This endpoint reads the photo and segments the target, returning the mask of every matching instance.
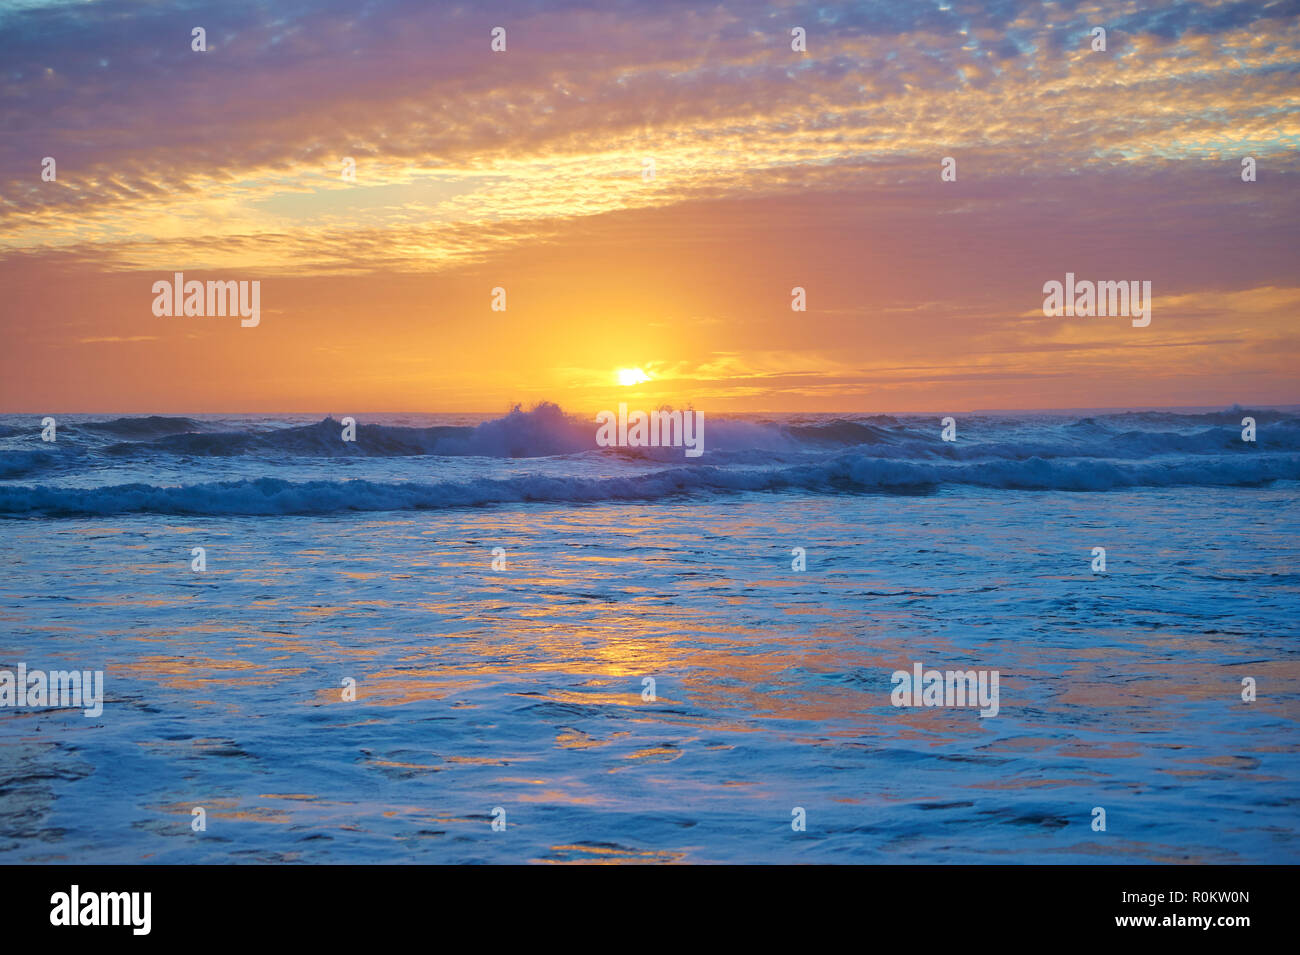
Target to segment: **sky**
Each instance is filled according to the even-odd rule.
[[[1300,212],[1300,0],[762,2],[325,0],[0,3],[0,413],[493,412],[549,399],[574,412],[668,404],[713,411],[885,412],[1299,403]],[[1127,317],[1045,317],[1043,284],[1077,278],[1152,283],[1151,324],[1135,328]],[[260,282],[260,323],[244,328],[237,316],[155,316],[153,284],[180,271],[187,280]],[[1255,160],[1255,182],[1242,181],[1243,158]],[[940,177],[945,157],[955,160],[955,181]],[[806,311],[792,310],[794,288],[804,289]]]

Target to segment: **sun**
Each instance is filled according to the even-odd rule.
[[[615,373],[618,383],[623,386],[632,386],[650,381],[651,377],[639,368],[618,368]]]

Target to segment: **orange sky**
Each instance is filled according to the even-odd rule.
[[[1297,23],[1259,8],[1215,15],[1196,4],[1048,4],[1006,17],[973,4],[881,4],[886,17],[795,6],[628,4],[618,16],[578,3],[459,15],[393,1],[363,21],[344,3],[277,17],[252,6],[204,8],[211,48],[189,49],[190,13],[130,8],[134,30],[105,31],[116,5],[29,4],[0,15],[5,140],[0,145],[0,412],[485,411],[550,399],[575,412],[628,400],[708,409],[865,411],[1291,403],[1297,391]],[[1070,271],[1089,279],[1152,281],[1152,325],[1134,329],[1126,318],[1044,318],[1042,287]],[[260,280],[262,316],[256,329],[229,318],[155,317],[151,285],[179,270],[191,279]],[[506,53],[489,50],[489,28],[500,18],[510,33]],[[1088,25],[1110,24],[1107,52],[1089,49]],[[642,368],[651,381],[622,389],[615,370]],[[790,50],[790,26],[806,21],[808,53]],[[1257,159],[1258,182],[1241,181],[1240,158]],[[957,182],[939,180],[942,157],[957,158]],[[808,311],[791,311],[792,287],[807,289]],[[42,157],[57,158],[57,181],[41,181]],[[507,311],[491,311],[492,288],[506,288]],[[341,178],[341,157],[356,159],[356,181]]]

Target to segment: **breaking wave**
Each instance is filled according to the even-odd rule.
[[[139,483],[91,488],[0,486],[0,517],[105,516],[138,513],[193,515],[315,515],[362,511],[419,510],[530,502],[581,503],[644,502],[696,495],[797,491],[816,494],[923,493],[948,485],[1021,490],[1102,491],[1130,487],[1211,486],[1256,486],[1279,480],[1300,480],[1300,455],[1253,456],[1225,459],[1149,462],[1063,461],[1037,458],[969,463],[884,460],[848,453],[816,465],[763,469],[729,469],[706,465],[672,468],[645,474],[609,478],[529,475],[464,482],[422,483],[357,480],[296,482],[269,478],[162,487]]]

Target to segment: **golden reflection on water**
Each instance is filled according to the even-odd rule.
[[[575,845],[555,845],[550,848],[552,855],[532,860],[535,862],[557,864],[590,864],[669,863],[680,862],[688,856],[685,851],[659,850],[639,850],[615,846],[573,844]]]
[[[47,615],[44,607],[0,611],[4,619],[43,636],[89,633],[104,611],[119,612],[92,635],[111,657],[108,684],[151,685],[186,695],[184,707],[222,707],[248,721],[268,695],[327,712],[305,716],[331,731],[369,729],[345,758],[384,791],[339,802],[308,792],[204,800],[214,818],[278,823],[301,820],[306,803],[344,830],[368,831],[354,819],[364,812],[409,816],[402,839],[419,829],[482,831],[484,818],[389,804],[394,781],[412,779],[433,801],[469,779],[477,793],[510,786],[500,801],[559,806],[636,805],[618,790],[672,779],[681,798],[721,793],[741,801],[772,795],[783,781],[746,768],[749,748],[770,743],[822,767],[890,749],[989,760],[990,767],[961,777],[969,793],[1070,791],[1118,776],[1155,754],[1164,763],[1125,784],[1130,792],[1195,779],[1269,780],[1252,754],[1295,754],[1300,745],[1243,736],[1236,752],[1190,756],[1125,733],[1100,733],[1117,722],[1144,732],[1178,732],[1186,703],[1215,704],[1225,722],[1240,709],[1240,677],[1253,676],[1272,690],[1250,706],[1272,718],[1300,720],[1285,692],[1300,683],[1300,659],[1222,663],[1225,639],[1116,627],[1053,634],[1049,625],[1010,640],[985,613],[1009,613],[1007,606],[963,602],[963,592],[880,571],[792,579],[757,563],[750,579],[707,553],[710,539],[665,531],[659,512],[629,506],[617,514],[621,526],[593,527],[591,516],[536,515],[535,541],[581,530],[602,547],[542,552],[525,541],[509,549],[510,573],[490,571],[490,545],[507,533],[525,536],[509,515],[458,515],[454,534],[444,516],[368,522],[329,544],[248,554],[234,536],[206,575],[176,575],[186,561],[139,561],[79,578],[66,616]],[[934,669],[999,669],[1001,719],[982,719],[977,708],[891,707],[889,675],[915,662]],[[941,785],[895,789],[896,781],[864,772],[825,801],[860,806],[961,800]],[[543,862],[675,862],[692,855],[690,848],[658,851],[611,844],[566,842],[527,850]],[[359,706],[388,708],[427,703],[440,718],[466,708],[479,728],[445,742],[439,721],[415,725],[406,714],[340,707],[342,676],[356,677]],[[1108,839],[1104,847],[1087,838],[1057,850],[1147,861],[1189,861],[1173,847]],[[208,728],[201,739],[142,739],[142,750],[216,757],[239,745]],[[524,709],[537,735],[515,738],[495,732]],[[735,512],[724,532],[738,538],[771,530]],[[407,529],[420,552],[393,556],[394,528]],[[165,812],[188,819],[192,805],[172,791]],[[881,599],[910,589],[927,592],[904,607]],[[188,543],[211,529],[176,527],[167,530]],[[655,701],[641,699],[643,676],[657,680]],[[363,553],[382,527],[387,552]],[[1015,715],[1031,706],[1038,718],[1027,730]],[[420,734],[375,745],[414,725]],[[95,528],[106,538],[127,533],[125,528]],[[116,573],[132,583],[128,591],[113,587]],[[999,764],[1022,766],[999,776]]]

